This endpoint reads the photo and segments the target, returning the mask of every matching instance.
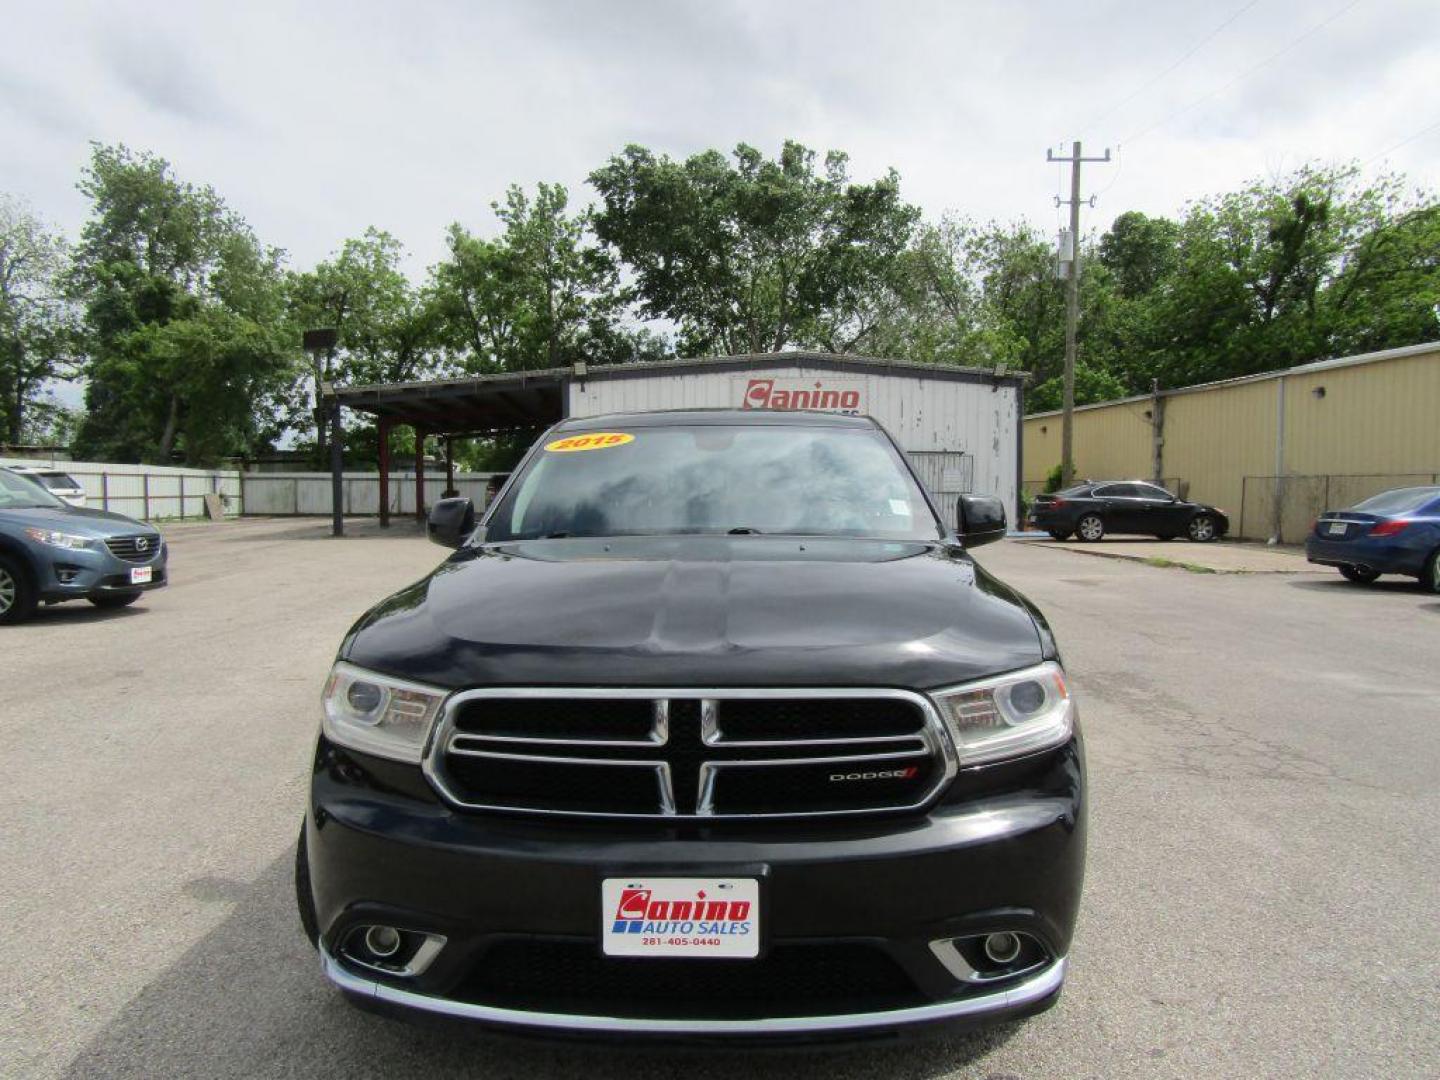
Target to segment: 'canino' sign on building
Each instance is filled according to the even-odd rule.
[[[791,378],[750,378],[744,381],[741,402],[741,409],[812,410],[857,414],[862,412],[863,396],[861,383],[847,380],[831,380],[815,381]]]

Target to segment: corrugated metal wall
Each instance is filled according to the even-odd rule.
[[[1278,498],[1282,540],[1300,540],[1319,508],[1347,505],[1385,488],[1427,483],[1440,473],[1440,344],[1430,348],[1403,349],[1350,365],[1305,367],[1273,376],[1164,395],[1163,472],[1188,485],[1188,497],[1225,508],[1239,534],[1262,539],[1272,534]],[[1074,451],[1077,476],[1097,478],[1150,477],[1154,468],[1149,398],[1078,409],[1075,415]],[[1061,418],[1049,412],[1024,420],[1025,490],[1037,491],[1060,458]],[[1277,427],[1282,381],[1285,417],[1283,481],[1277,481]]]
[[[245,513],[252,515],[330,515],[332,511],[332,476],[328,473],[245,473],[243,479]],[[342,474],[343,513],[347,515],[379,515],[379,476],[374,472]],[[415,513],[415,482],[413,474],[392,474],[389,491],[390,512],[396,516]],[[456,473],[456,488],[459,494],[471,498],[477,508],[483,508],[488,483],[493,473]],[[425,478],[427,507],[432,505],[445,489],[446,476],[443,471],[426,471]]]
[[[571,381],[567,414],[580,417],[616,412],[685,408],[741,407],[751,379],[774,379],[779,383],[819,383],[826,387],[853,387],[861,393],[860,410],[882,423],[905,451],[964,453],[971,462],[968,478],[973,492],[998,495],[1013,509],[1017,493],[1017,459],[1018,394],[1015,387],[886,373],[864,373],[792,366],[749,370],[744,372],[702,372],[635,377],[578,379]]]

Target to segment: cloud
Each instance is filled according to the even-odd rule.
[[[74,232],[86,211],[72,187],[91,138],[154,150],[189,181],[212,184],[266,238],[306,266],[373,224],[407,243],[416,275],[443,254],[443,229],[451,220],[491,229],[490,205],[510,183],[563,182],[578,205],[594,198],[584,177],[630,141],[676,157],[745,141],[774,154],[786,137],[851,153],[853,175],[864,180],[896,167],[905,193],[932,217],[951,210],[1054,227],[1053,196],[1062,177],[1043,152],[1084,128],[1087,150],[1112,146],[1151,126],[1111,164],[1086,170],[1085,189],[1101,197],[1086,226],[1103,227],[1124,209],[1174,214],[1188,201],[1309,160],[1366,159],[1435,120],[1415,103],[1440,100],[1439,30],[1431,0],[1356,5],[1271,63],[1261,62],[1350,0],[1270,0],[1252,6],[1163,78],[1156,78],[1240,7],[1130,0],[1091,3],[905,0],[883,4],[813,0],[568,0],[497,2],[352,0],[234,5],[196,0],[180,9],[85,0],[15,6],[0,44],[0,146],[0,184]],[[1397,150],[1391,163],[1428,187],[1440,186],[1440,134]]]
[[[101,37],[99,58],[120,87],[136,96],[147,108],[195,122],[230,126],[236,114],[213,82],[200,73],[185,50],[169,39],[165,31],[152,27],[144,29],[132,26],[117,27],[113,25]]]

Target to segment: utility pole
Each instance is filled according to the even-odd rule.
[[[1070,200],[1056,199],[1056,206],[1068,203],[1070,210],[1070,231],[1072,251],[1066,281],[1066,316],[1062,432],[1062,487],[1068,488],[1074,482],[1073,435],[1074,390],[1078,312],[1078,287],[1080,247],[1081,164],[1085,162],[1106,163],[1110,162],[1110,149],[1106,149],[1103,157],[1083,157],[1081,141],[1075,140],[1071,157],[1058,157],[1047,147],[1047,162],[1068,162],[1072,165]],[[1095,205],[1093,196],[1089,205]]]

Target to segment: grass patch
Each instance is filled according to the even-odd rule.
[[[1148,565],[1160,568],[1176,568],[1185,570],[1192,573],[1213,574],[1217,572],[1214,568],[1194,563],[1173,560],[1163,557],[1155,556],[1146,558],[1144,562]]]

